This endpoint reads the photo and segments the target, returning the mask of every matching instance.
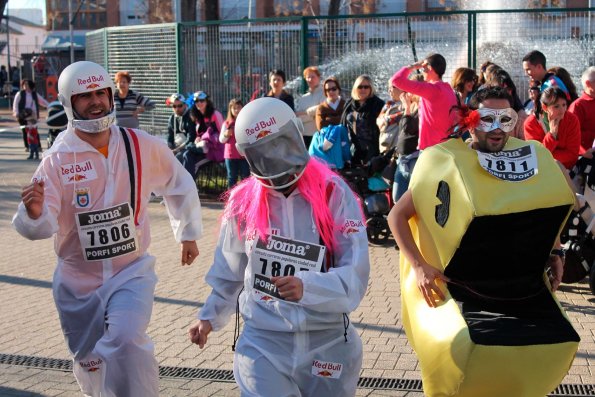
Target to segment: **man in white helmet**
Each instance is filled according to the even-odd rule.
[[[348,314],[358,306],[366,291],[370,269],[367,238],[360,203],[345,182],[325,165],[308,155],[301,133],[301,123],[289,106],[275,98],[260,98],[244,106],[237,119],[235,129],[238,150],[244,155],[249,163],[252,176],[234,188],[229,194],[214,260],[205,280],[213,288],[189,333],[190,340],[203,348],[210,332],[222,329],[238,307],[244,321],[244,328],[235,346],[234,375],[243,396],[354,396],[362,361],[362,346],[360,337],[349,321]]]
[[[94,63],[83,61],[69,65],[61,74],[58,82],[59,98],[69,119],[67,130],[59,135],[51,149],[47,151],[30,184],[23,188],[21,201],[12,223],[20,234],[31,240],[50,238],[54,234],[58,261],[53,281],[53,293],[66,341],[74,359],[73,370],[83,393],[92,396],[158,396],[158,366],[154,356],[154,345],[146,333],[151,314],[156,281],[155,258],[147,254],[150,238],[148,204],[151,192],[164,197],[176,240],[181,244],[181,265],[191,264],[199,253],[195,240],[201,237],[202,229],[200,204],[194,182],[164,143],[140,130],[118,128],[114,123],[113,82],[104,68]]]

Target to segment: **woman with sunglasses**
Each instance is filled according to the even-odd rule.
[[[132,79],[128,71],[120,71],[115,74],[116,91],[114,95],[114,100],[116,111],[117,125],[122,127],[135,128],[139,128],[139,121],[138,116],[146,110],[151,110],[155,108],[155,103],[150,99],[144,96],[140,93],[129,89]]]
[[[291,109],[295,111],[294,102],[293,96],[287,92],[284,88],[286,81],[286,75],[282,70],[278,69],[274,69],[269,72],[269,85],[272,89],[264,96],[269,97],[273,97],[278,99],[286,103]]]
[[[190,110],[190,116],[196,125],[196,139],[194,144],[188,145],[187,149],[183,157],[183,165],[196,180],[198,169],[209,161],[220,162],[224,162],[224,146],[219,140],[219,136],[224,120],[222,114],[214,108],[214,104],[206,93],[202,91],[197,91],[192,96],[193,103]]]
[[[360,75],[355,81],[351,93],[351,98],[346,102],[340,123],[347,128],[352,144],[354,148],[352,162],[355,165],[367,164],[371,159],[379,154],[379,138],[380,132],[376,122],[377,118],[381,111],[385,102],[376,96],[371,77],[367,75]]]
[[[320,103],[316,110],[315,120],[317,131],[314,135],[309,150],[310,154],[325,161],[331,168],[338,169],[342,169],[347,161],[348,163],[351,159],[351,154],[349,146],[349,138],[347,130],[341,123],[341,118],[345,104],[345,100],[340,96],[341,88],[338,80],[334,77],[329,77],[324,82],[322,86],[326,99]]]
[[[474,70],[469,68],[462,67],[455,70],[452,80],[451,84],[455,93],[457,98],[457,102],[458,106],[465,104],[467,104],[472,95],[477,88],[478,77]]]

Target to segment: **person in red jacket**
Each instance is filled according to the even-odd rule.
[[[572,169],[578,158],[581,139],[579,120],[575,115],[567,111],[568,104],[565,92],[557,87],[551,87],[544,90],[541,94],[540,102],[541,107],[540,111],[535,114],[528,117],[524,124],[524,132],[526,140],[536,140],[542,143],[552,154],[554,158],[564,165],[568,169]]]
[[[577,116],[579,120],[581,128],[581,154],[588,151],[587,157],[588,156],[592,157],[593,147],[595,140],[595,66],[589,66],[582,75],[581,80],[583,88],[583,94],[569,106],[569,112]]]

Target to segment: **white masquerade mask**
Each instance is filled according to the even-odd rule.
[[[514,128],[518,119],[517,113],[511,108],[500,109],[482,108],[477,109],[480,119],[479,124],[476,129],[483,132],[489,132],[499,128],[504,132],[508,133],[512,131]]]

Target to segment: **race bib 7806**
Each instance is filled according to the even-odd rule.
[[[135,226],[133,220],[133,214],[129,203],[123,203],[112,207],[88,212],[81,212],[76,214],[76,220],[79,238],[83,252],[84,258],[88,261],[96,261],[120,256],[134,252],[138,250]]]

